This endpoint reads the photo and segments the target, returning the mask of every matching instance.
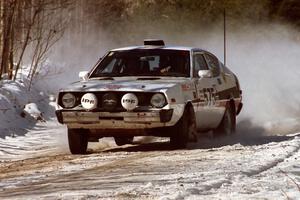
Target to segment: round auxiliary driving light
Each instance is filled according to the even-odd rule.
[[[130,111],[134,109],[135,109],[138,104],[138,99],[136,95],[132,93],[128,93],[124,95],[121,100],[121,103],[123,107],[124,108],[128,111]]]
[[[74,95],[70,93],[67,93],[63,95],[61,100],[64,107],[67,108],[71,108],[75,106],[76,100],[76,99]]]
[[[82,107],[88,110],[92,110],[96,108],[98,103],[98,101],[96,95],[95,95],[91,93],[87,93],[83,95],[81,99],[81,103]]]
[[[165,105],[166,101],[164,95],[159,93],[157,93],[153,95],[150,102],[152,106],[157,108],[161,108]]]

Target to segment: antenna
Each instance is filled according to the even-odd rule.
[[[224,66],[226,66],[226,10],[224,7],[224,17],[223,15],[224,23]]]

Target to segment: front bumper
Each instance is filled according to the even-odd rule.
[[[57,110],[56,113],[57,118],[60,123],[65,124],[70,128],[77,128],[100,129],[135,129],[154,128],[167,126],[167,122],[171,120],[173,113],[173,109],[163,109],[159,110],[148,111],[138,112],[92,112],[77,110]]]

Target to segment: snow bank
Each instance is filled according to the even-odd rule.
[[[41,93],[33,87],[29,92],[28,89],[29,81],[24,78],[17,81],[5,80],[0,81],[0,138],[4,138],[7,136],[12,136],[23,135],[26,133],[26,129],[33,127],[36,121],[33,116],[29,116],[35,113],[30,113],[28,109],[23,112],[27,104],[34,104],[37,112],[43,112],[47,113],[47,116],[51,116],[52,109],[48,105],[48,97],[43,93]],[[43,108],[41,111],[37,111],[38,107]]]

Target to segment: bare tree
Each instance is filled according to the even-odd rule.
[[[30,71],[28,75],[29,80],[30,78],[30,82],[29,89],[30,89],[33,79],[35,75],[38,71],[39,70],[37,69],[42,67],[42,63],[46,60],[47,54],[50,49],[62,36],[64,32],[64,28],[66,27],[63,21],[59,18],[53,20],[52,15],[53,14],[46,10],[40,14],[34,28],[35,34],[35,39],[32,43],[32,59],[30,67]],[[50,12],[52,12],[51,9]]]
[[[38,69],[39,64],[45,59],[48,52],[55,42],[57,42],[61,37],[66,24],[64,19],[63,21],[60,14],[58,18],[57,13],[62,13],[71,5],[72,0],[0,0],[0,31],[1,35],[0,44],[0,80],[3,74],[7,73],[9,79],[16,79],[19,70],[24,60],[24,54],[28,58],[30,55],[32,61],[30,67],[30,72],[28,76],[32,80]]]
[[[21,43],[23,43],[20,49],[19,50],[20,54],[18,58],[15,70],[14,79],[15,80],[17,76],[18,71],[20,67],[20,65],[22,61],[25,51],[31,41],[31,34],[33,26],[36,22],[36,19],[39,13],[42,11],[40,5],[33,7],[34,8],[30,11],[34,13],[31,15],[29,15],[29,20],[24,22],[23,24],[25,25],[23,28],[26,34],[25,35],[24,41]]]

